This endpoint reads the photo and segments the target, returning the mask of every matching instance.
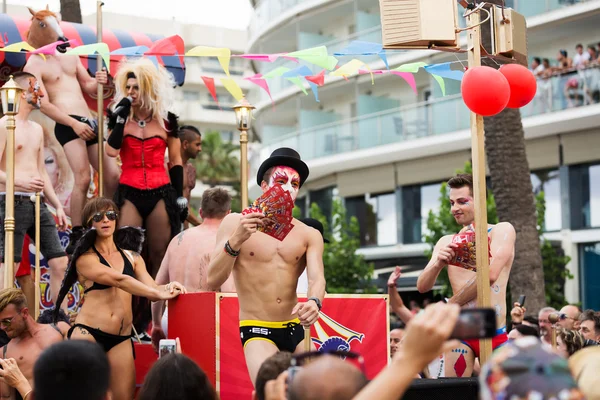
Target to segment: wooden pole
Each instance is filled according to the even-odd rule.
[[[98,194],[101,198],[104,193],[103,169],[104,153],[104,89],[102,84],[97,84],[97,111],[98,131],[97,135],[98,139]],[[102,6],[105,4],[101,1],[97,1],[97,42],[102,43]],[[97,67],[96,65],[97,71],[101,71],[103,67],[103,60],[101,56],[97,54]]]
[[[240,159],[240,172],[241,194],[241,209],[245,209],[248,205],[248,152],[247,148],[248,142],[248,136],[246,130],[241,130],[240,135],[240,150],[241,154]]]
[[[475,220],[477,280],[477,305],[481,308],[491,308],[489,272],[487,220],[486,187],[486,166],[484,142],[484,124],[482,116],[471,112],[471,133],[473,184],[475,211]],[[468,30],[468,68],[481,66],[481,42],[480,19],[479,10],[470,14],[467,18],[468,27],[472,28]],[[480,364],[484,365],[490,358],[492,351],[491,339],[480,339]]]
[[[36,192],[35,197],[35,246],[36,250],[35,255],[35,309],[35,321],[39,316],[40,312],[41,290],[40,285],[41,281],[40,262],[40,242],[41,244],[40,235],[40,215],[41,199],[40,192]]]
[[[304,326],[304,338],[305,352],[310,352],[311,350],[311,330],[310,332],[311,327],[309,326]]]

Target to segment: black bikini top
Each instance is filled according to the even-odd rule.
[[[129,259],[123,252],[121,248],[117,247],[118,251],[119,251],[123,258],[124,262],[123,274],[129,276],[134,277],[134,270],[132,265]],[[112,286],[102,284],[95,282],[92,286],[84,290],[84,294],[90,291],[95,290],[102,290],[110,288]],[[110,268],[112,268],[110,265],[94,246],[91,247],[98,256],[101,263],[102,264]]]

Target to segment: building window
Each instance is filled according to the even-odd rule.
[[[352,217],[356,217],[359,223],[360,231],[360,238],[361,246],[380,246],[393,245],[397,244],[397,216],[396,197],[395,192],[375,195],[368,194],[354,197],[345,198],[345,202],[348,218]]]
[[[199,93],[196,91],[183,90],[183,100],[186,101],[198,101],[199,99]]]
[[[439,201],[440,183],[433,184],[409,186],[402,187],[402,205],[403,243],[409,244],[423,242],[423,236],[428,233],[427,224],[428,215],[430,211],[437,212],[439,208]]]
[[[326,218],[328,224],[331,228],[332,207],[333,195],[333,188],[329,187],[321,190],[310,191],[310,200],[311,204],[316,203],[319,207],[322,213]]]
[[[559,231],[562,227],[561,200],[560,183],[559,170],[544,170],[542,171],[535,171],[531,173],[531,181],[534,193],[536,195],[543,191],[544,193],[546,210],[545,215],[545,219],[543,229],[545,231]]]
[[[571,208],[571,228],[574,229],[600,227],[600,164],[594,165],[579,165],[569,167],[570,204]]]
[[[600,242],[583,244],[580,247],[580,279],[579,279],[582,296],[583,306],[584,309],[592,309],[596,310],[600,309]]]

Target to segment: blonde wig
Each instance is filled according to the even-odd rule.
[[[113,101],[113,107],[121,101],[127,94],[126,83],[127,85],[128,75],[134,74],[139,87],[139,95],[140,105],[142,109],[151,110],[153,119],[155,119],[165,128],[164,122],[167,118],[168,111],[172,111],[175,82],[173,76],[161,65],[156,66],[153,62],[146,58],[142,57],[137,59],[129,60],[125,60],[121,65],[114,79],[115,89],[115,95]],[[129,118],[133,118],[133,107],[130,112]]]

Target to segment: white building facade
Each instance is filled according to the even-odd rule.
[[[294,84],[283,78],[268,79],[275,107],[263,91],[252,91],[251,101],[257,106],[255,130],[262,143],[260,159],[264,159],[277,147],[295,148],[307,162],[311,172],[297,202],[305,215],[311,203],[317,203],[325,213],[330,212],[333,197],[342,198],[349,214],[357,217],[361,227],[361,254],[374,263],[380,288],[395,265],[404,266],[399,289],[414,293],[416,280],[428,260],[423,253],[429,248],[423,241],[428,213],[438,208],[440,183],[448,179],[470,159],[469,113],[460,96],[460,82],[445,79],[446,95],[442,96],[439,85],[425,71],[416,74],[417,93],[401,78],[392,74],[376,75],[374,86],[369,75],[354,76],[347,80],[329,77],[319,91],[320,102],[316,102],[310,91],[307,97]],[[565,282],[567,301],[600,310],[600,68],[597,63],[586,68],[539,80],[537,98],[521,111],[534,191],[544,190],[547,204],[545,235],[572,258],[568,268],[575,278]],[[382,43],[378,0],[262,0],[254,4],[255,12],[250,24],[247,53],[283,53],[326,44],[330,55],[354,40]],[[527,17],[529,58],[548,58],[551,65],[557,65],[557,53],[563,48],[574,58],[576,44],[600,46],[600,34],[596,22],[600,16],[600,0],[509,0],[505,3]],[[458,60],[454,54],[416,50],[389,52],[389,68],[418,61],[434,64]],[[299,65],[285,59],[272,63],[252,63],[254,71],[264,74],[279,66],[294,68]],[[370,69],[385,69],[380,57],[358,57],[369,62]],[[251,196],[259,194],[255,184],[251,189]],[[308,64],[316,74],[321,69]],[[350,59],[340,58],[342,64]]]

